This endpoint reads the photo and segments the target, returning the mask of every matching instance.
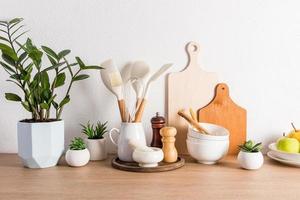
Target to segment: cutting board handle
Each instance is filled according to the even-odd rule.
[[[188,66],[185,68],[188,69],[199,67],[198,64],[198,55],[200,51],[200,45],[198,43],[191,41],[193,42],[189,42],[186,46],[186,50],[189,58]]]
[[[216,103],[220,103],[221,104],[225,102],[227,101],[225,100],[231,100],[231,98],[229,96],[229,86],[228,88],[227,84],[223,83],[219,83],[216,87],[215,92],[215,96],[214,100]]]

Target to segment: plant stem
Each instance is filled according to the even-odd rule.
[[[65,98],[68,97],[73,83],[74,82],[73,79],[75,77],[81,72],[81,69],[79,69],[73,76],[73,72],[72,75],[71,73],[72,79],[69,85],[66,93]],[[59,110],[57,115],[56,118],[58,120],[60,119],[64,106],[62,106]],[[67,65],[69,65],[68,62]]]
[[[297,130],[293,123],[291,123],[292,126],[295,132],[297,132]]]

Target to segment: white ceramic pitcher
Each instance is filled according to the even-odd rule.
[[[134,140],[138,142],[142,145],[146,145],[145,133],[143,128],[142,123],[121,123],[121,127],[120,130],[116,128],[111,129],[109,133],[109,136],[113,144],[115,144],[118,148],[118,156],[120,160],[129,162],[133,162],[132,154],[134,149],[129,145],[129,141],[133,139]],[[119,134],[118,140],[117,142],[113,139],[112,134],[115,133]]]

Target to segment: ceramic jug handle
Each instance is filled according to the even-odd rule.
[[[112,136],[112,135],[114,132],[118,134],[119,136],[120,132],[119,129],[115,128],[112,128],[109,132],[109,137],[113,144],[117,146],[117,144],[114,140]]]

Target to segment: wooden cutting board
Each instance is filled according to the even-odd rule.
[[[206,122],[216,124],[224,127],[229,130],[230,134],[230,141],[229,154],[238,154],[238,145],[242,144],[246,139],[246,133],[247,129],[246,125],[247,123],[246,110],[233,102],[229,95],[229,90],[228,86],[224,83],[217,84],[214,100],[206,106],[198,110],[198,118],[200,122]]]
[[[191,42],[187,44],[186,49],[189,59],[187,67],[183,71],[169,74],[167,80],[167,117],[168,125],[177,128],[176,142],[175,144],[177,149],[180,154],[187,154],[186,140],[187,130],[187,122],[183,119],[177,115],[178,110],[185,108],[186,109],[192,108],[195,110],[208,104],[212,99],[214,95],[214,89],[218,82],[217,74],[209,72],[202,70],[197,61],[197,58],[200,51],[200,47],[196,42]]]

